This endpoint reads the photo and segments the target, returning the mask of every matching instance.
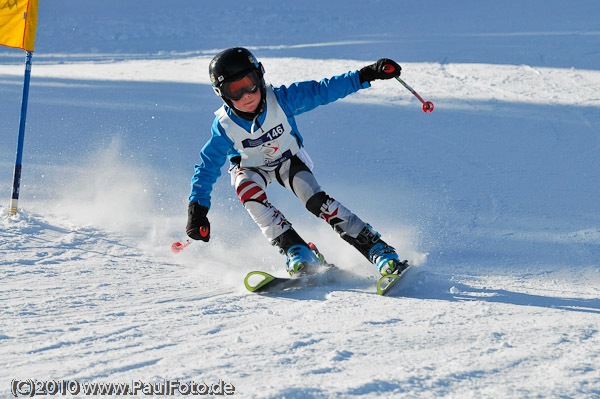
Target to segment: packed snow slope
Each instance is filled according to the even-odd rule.
[[[12,380],[26,379],[121,383],[175,381],[214,384],[221,380],[235,387],[235,397],[253,398],[600,398],[600,82],[600,4],[591,1],[403,2],[375,1],[282,2],[114,1],[47,0],[41,3],[29,102],[19,215],[8,217],[23,75],[23,51],[0,47],[0,190],[6,198],[0,209],[0,397],[11,397]],[[178,255],[170,254],[170,243],[184,240],[190,178],[220,101],[208,86],[207,65],[217,51],[235,45],[250,47],[265,66],[267,80],[276,85],[326,77],[363,67],[381,57],[395,58],[403,67],[402,77],[436,108],[432,114],[422,113],[419,101],[396,81],[375,82],[371,88],[296,118],[316,167],[314,173],[325,190],[370,223],[415,266],[388,297],[375,294],[376,270],[324,224],[310,215],[292,194],[273,184],[268,197],[307,239],[315,242],[328,259],[343,269],[337,281],[329,285],[265,296],[249,294],[241,284],[246,273],[257,269],[283,275],[284,258],[268,244],[236,198],[225,172],[215,186],[210,216],[213,231],[210,243],[194,243]]]

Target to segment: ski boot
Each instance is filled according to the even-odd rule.
[[[373,229],[368,223],[355,238],[345,235],[341,235],[342,238],[352,245],[373,264],[374,264],[382,275],[399,274],[409,266],[407,261],[400,261],[395,249],[382,240],[380,234]]]
[[[380,240],[369,250],[369,259],[377,268],[382,276],[393,274],[399,274],[408,267],[408,263],[406,260],[401,262],[394,248],[388,245],[384,242]]]
[[[287,258],[286,262],[288,274],[291,276],[305,273],[307,268],[316,267],[322,264],[322,262],[308,246],[299,244],[289,248],[286,254]]]
[[[291,276],[306,273],[306,267],[314,267],[323,264],[322,256],[317,256],[317,251],[313,251],[309,246],[297,233],[293,228],[289,228],[289,229],[272,241],[272,245],[279,247],[279,252],[287,257],[286,262],[288,274]]]

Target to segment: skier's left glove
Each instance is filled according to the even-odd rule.
[[[189,237],[195,240],[200,240],[208,242],[210,238],[210,224],[208,218],[207,219],[208,208],[195,202],[190,202],[188,208],[188,219],[186,228],[186,232]]]
[[[360,82],[362,83],[366,82],[370,82],[374,80],[396,78],[400,76],[401,71],[401,67],[394,61],[390,59],[386,58],[382,58],[375,63],[362,68],[359,72]]]

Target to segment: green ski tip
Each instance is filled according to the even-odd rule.
[[[275,279],[275,277],[265,272],[255,271],[256,272],[251,272],[246,275],[244,282],[245,286],[249,291],[254,292]],[[250,279],[254,280],[252,285]],[[258,278],[259,280],[258,282],[254,283]]]
[[[386,275],[381,277],[378,282],[377,285],[377,291],[379,295],[385,295],[400,278],[403,274],[397,275],[399,274],[389,274],[391,275]]]

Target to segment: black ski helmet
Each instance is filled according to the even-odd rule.
[[[264,71],[262,64],[258,62],[252,53],[247,49],[240,47],[233,47],[225,50],[217,54],[212,60],[209,65],[209,73],[213,89],[220,98],[239,115],[247,119],[252,119],[257,115],[264,104],[265,98],[265,85],[263,77]],[[239,111],[233,106],[232,101],[222,94],[221,87],[224,82],[233,81],[240,79],[252,71],[256,72],[258,76],[260,84],[261,102],[256,111],[251,113]]]

